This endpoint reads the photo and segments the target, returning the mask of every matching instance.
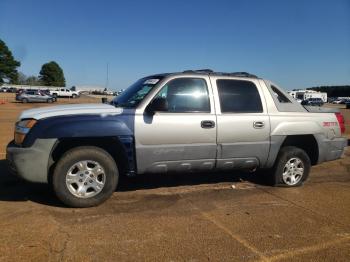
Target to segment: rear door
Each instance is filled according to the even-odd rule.
[[[217,132],[218,154],[217,167],[220,169],[243,168],[251,168],[264,165],[267,160],[270,146],[270,123],[264,98],[259,82],[257,80],[248,78],[241,79],[237,78],[227,78],[215,76],[211,77],[211,81],[217,107]]]

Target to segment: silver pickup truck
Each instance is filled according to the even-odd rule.
[[[197,70],[178,73],[160,74],[150,76],[140,79],[109,104],[83,104],[49,107],[27,110],[21,114],[15,128],[15,139],[7,146],[7,158],[14,173],[29,181],[43,183],[51,183],[58,198],[68,206],[77,207],[86,207],[98,205],[107,199],[116,189],[119,176],[123,174],[130,176],[146,173],[182,172],[243,169],[252,170],[265,168],[273,184],[291,187],[301,185],[307,178],[312,165],[340,158],[347,144],[347,139],[341,136],[344,131],[344,119],[340,113],[321,108],[313,109],[306,109],[275,84],[271,82],[247,73],[221,73],[208,70]]]

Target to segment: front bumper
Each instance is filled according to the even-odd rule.
[[[25,148],[18,146],[12,141],[8,144],[6,152],[6,156],[11,172],[24,179],[31,182],[48,183],[48,166],[50,157],[50,153],[53,147],[56,142],[56,139],[37,139],[31,147]]]

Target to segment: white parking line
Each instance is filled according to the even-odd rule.
[[[260,261],[269,261],[268,257],[266,256],[261,252],[254,246],[252,245],[247,241],[239,236],[240,235],[235,234],[216,219],[211,216],[207,213],[203,211],[188,199],[185,199],[191,206],[199,212],[202,216],[227,234],[233,239],[245,247],[260,258]],[[180,197],[183,198],[182,195],[179,194]]]
[[[333,247],[336,245],[347,243],[350,241],[350,237],[345,237],[326,242],[325,242],[318,244],[297,249],[293,251],[286,252],[286,253],[274,256],[268,258],[269,261],[276,261],[278,260],[292,258],[299,255],[307,254],[307,253],[320,251],[328,248]]]

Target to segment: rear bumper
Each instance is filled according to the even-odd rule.
[[[345,149],[348,145],[348,139],[343,137],[339,138],[336,138],[332,140],[326,139],[319,140],[319,156],[318,163],[321,163],[326,161],[330,161],[338,159],[342,157]]]
[[[48,182],[48,165],[51,151],[57,139],[38,139],[32,146],[27,148],[23,148],[18,146],[12,141],[8,144],[6,152],[6,157],[10,168],[10,172],[26,180],[31,182],[46,183]]]

